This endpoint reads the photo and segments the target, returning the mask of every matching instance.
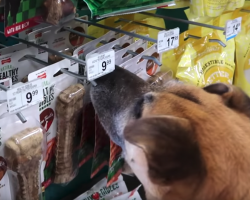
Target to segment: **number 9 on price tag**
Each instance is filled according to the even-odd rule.
[[[110,73],[115,70],[115,54],[114,50],[111,49],[102,53],[90,54],[89,53],[86,57],[87,73],[87,77],[89,81],[95,80],[96,79],[109,73]]]
[[[180,30],[179,28],[175,28],[167,31],[161,31],[158,33],[157,48],[158,53],[160,53],[165,52],[178,47],[179,45],[179,36]]]

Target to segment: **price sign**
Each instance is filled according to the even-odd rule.
[[[241,27],[242,17],[238,17],[240,18],[237,18],[233,20],[229,20],[226,22],[225,33],[226,39],[227,41],[233,38],[241,31]]]
[[[179,37],[180,29],[178,28],[176,28],[171,30],[165,31],[161,31],[158,33],[157,48],[158,53],[160,53],[165,52],[178,47],[179,45]]]
[[[15,113],[30,106],[34,105],[42,101],[43,101],[43,92],[42,79],[38,79],[31,82],[29,82],[25,84],[18,85],[17,87],[12,88],[7,91],[7,98],[8,108],[10,113]]]
[[[114,71],[115,67],[115,54],[114,50],[108,50],[108,51],[101,53],[87,55],[86,57],[87,63],[86,61],[87,67],[87,77],[89,81],[95,80],[95,79],[105,75]]]

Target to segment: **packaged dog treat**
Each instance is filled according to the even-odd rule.
[[[18,34],[18,37],[25,40],[28,40],[28,35],[32,32],[38,30],[47,26],[46,24],[39,24],[39,25],[29,28],[23,31]]]
[[[95,140],[95,111],[90,98],[89,91],[89,87],[86,87],[86,91],[83,100],[83,104],[82,123],[82,131],[80,147],[79,154],[79,167],[80,167],[86,163],[90,158],[92,158],[94,152]]]
[[[0,80],[0,84],[4,85],[5,87],[10,88],[12,85],[12,80],[11,78],[8,78]],[[0,89],[0,103],[8,101],[7,100],[7,95],[6,91],[4,91]]]
[[[145,50],[147,49],[148,42],[144,40],[140,39],[139,40],[124,48],[120,50],[115,53],[115,61],[116,65],[119,65],[127,61],[133,57],[135,57],[127,52],[129,51],[129,50],[137,53],[138,54],[139,54]]]
[[[17,117],[16,115],[12,115],[8,114],[3,118],[0,119],[0,139],[1,143],[0,148],[0,158],[1,162],[0,173],[0,193],[1,199],[16,200],[16,199],[20,200],[31,199],[38,200],[41,192],[40,182],[41,180],[40,165],[42,158],[42,152],[45,147],[43,145],[43,136],[44,134],[39,122],[38,119],[39,114],[37,109],[38,105],[30,107],[22,112],[28,122],[22,123]]]
[[[76,9],[77,1],[73,0],[44,0],[42,7],[42,17],[44,21],[53,25],[57,25],[58,24],[63,20],[70,20],[74,18],[76,11]],[[67,18],[69,19],[64,19]]]
[[[110,148],[109,137],[106,133],[99,120],[97,114],[95,116],[95,146],[93,158],[91,174],[91,178],[93,178],[104,166],[108,165],[110,152]]]
[[[42,125],[45,129],[47,133],[46,138],[47,144],[47,148],[46,155],[43,161],[44,170],[44,174],[43,187],[46,188],[53,181],[56,159],[55,161],[56,139],[57,133],[58,119],[56,115],[57,98],[61,92],[70,86],[77,83],[77,79],[73,77],[63,74],[58,73],[61,68],[66,68],[70,71],[77,73],[79,68],[77,64],[72,62],[66,59],[59,62],[29,74],[28,78],[29,82],[39,77],[43,79],[43,85],[44,85],[43,89],[44,101],[39,104],[40,121]]]
[[[21,43],[19,44],[18,44],[10,46],[0,49],[0,56],[11,53],[22,50],[28,47],[27,46],[27,45]]]
[[[109,200],[120,195],[124,194],[128,192],[127,188],[122,176],[119,176],[113,184],[108,187],[107,186],[107,180],[108,179],[104,178],[95,185],[88,191],[82,194],[73,200],[97,199],[104,200]]]
[[[79,148],[81,132],[81,120],[83,104],[83,97],[85,92],[84,87],[80,84],[76,84],[70,86],[61,92],[58,96],[56,101],[56,105],[57,127],[57,134],[56,151],[55,158],[56,156],[55,177],[54,182],[58,184],[59,183],[67,183],[71,181],[75,176],[77,172],[78,168],[78,155],[76,152]]]
[[[149,48],[133,58],[122,64],[120,66],[135,74],[139,76],[143,79],[146,80],[151,76],[160,71],[160,66],[152,60],[144,59],[142,57],[143,55],[155,57],[157,59],[161,62],[161,59],[162,55],[157,53],[156,44],[154,44]]]
[[[237,36],[235,39],[236,49],[236,68],[234,80],[234,84],[239,87],[250,96],[250,90],[249,92],[250,82],[250,63],[249,61],[250,57],[249,48],[250,42],[249,38],[250,28],[250,17],[249,13],[242,12],[238,11],[234,12],[234,17],[242,17],[242,27],[241,31]],[[249,9],[249,6],[248,8],[245,9]]]
[[[24,57],[24,56],[29,55],[34,57],[40,60],[47,62],[48,57],[48,53],[42,50],[33,47],[29,47],[19,51],[13,52],[0,56],[0,79],[12,78],[12,83],[15,84],[21,81],[26,75],[43,67],[44,66],[36,62],[30,60]]]
[[[33,43],[41,45],[42,44],[48,44],[49,36],[54,33],[52,32],[51,34],[52,26],[47,26],[42,28],[41,28],[33,31],[28,34],[28,41],[33,42]]]
[[[144,26],[136,24],[130,23],[128,23],[122,27],[122,30],[129,31],[133,31],[134,29],[137,34],[146,36],[147,35],[151,38],[157,39],[159,30],[158,30]],[[146,18],[142,20],[138,21],[140,22],[149,25],[156,26],[161,28],[166,29],[165,23],[163,19],[155,17],[150,17],[152,18]],[[154,44],[155,43],[149,42],[148,43],[148,48]],[[138,38],[135,39],[138,40]]]
[[[108,180],[107,187],[108,187],[121,175],[123,164],[124,166],[124,158],[122,156],[122,151],[121,147],[117,146],[116,144],[111,141],[110,142],[110,158],[109,163]]]
[[[138,192],[138,191],[141,186],[138,187],[132,191],[121,195],[114,198],[111,200],[142,200],[139,193]]]

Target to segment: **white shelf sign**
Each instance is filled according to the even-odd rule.
[[[165,52],[178,47],[179,45],[179,38],[180,30],[179,28],[175,28],[167,31],[161,31],[158,33],[157,48],[158,53],[160,53]]]
[[[38,79],[31,82],[26,83],[10,89],[7,92],[7,99],[8,109],[10,113],[15,113],[30,106],[34,105],[42,101],[43,101],[44,97],[43,96],[43,92],[42,79]]]
[[[238,17],[240,18],[237,18],[233,20],[229,20],[226,22],[225,33],[226,39],[227,41],[233,38],[241,31],[241,27],[242,17]]]
[[[109,73],[110,73],[115,70],[115,53],[113,49],[101,53],[91,54],[86,56],[87,74],[87,79],[90,81],[94,80]]]

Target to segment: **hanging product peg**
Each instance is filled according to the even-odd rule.
[[[183,23],[190,24],[203,27],[214,29],[222,31],[226,30],[225,29],[224,27],[220,27],[212,25],[196,22],[191,21],[177,18],[170,17],[162,15],[155,14],[146,12],[142,12],[139,14],[142,14],[150,16],[162,18],[167,20],[180,22]]]

